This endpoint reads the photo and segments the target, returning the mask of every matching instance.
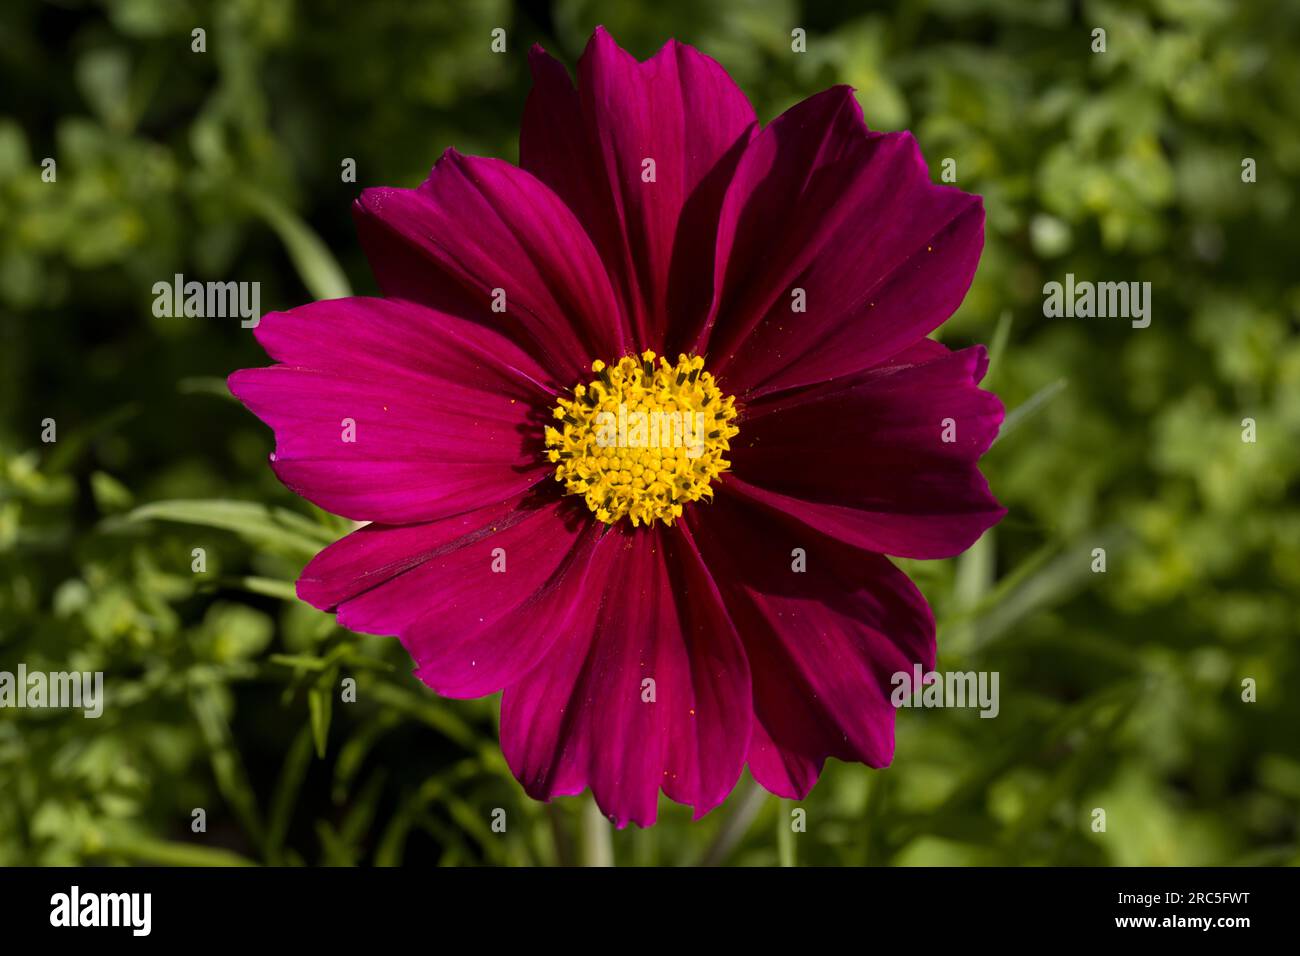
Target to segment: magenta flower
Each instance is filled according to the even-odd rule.
[[[837,86],[800,103],[761,129],[745,96],[715,61],[675,41],[641,64],[598,29],[580,60],[576,89],[563,65],[535,47],[519,165],[447,152],[418,189],[367,189],[354,207],[361,237],[384,297],[324,301],[264,317],[255,335],[278,365],[233,373],[230,390],[276,432],[272,469],[289,488],[329,511],[369,523],[323,551],[302,572],[297,594],[355,631],[399,636],[426,684],[444,697],[473,698],[500,691],[502,751],[527,793],[538,799],[590,790],[615,824],[654,822],[660,790],[702,815],[725,799],[746,764],[760,785],[786,798],[806,795],[828,756],[882,768],[893,758],[892,673],[935,666],[934,617],[912,582],[883,555],[938,559],[962,552],[1004,514],[976,466],[1002,423],[1001,402],[977,386],[988,365],[983,347],[953,352],[926,337],[960,305],[981,256],[984,216],[980,198],[932,183],[912,135],[868,132],[851,90]]]

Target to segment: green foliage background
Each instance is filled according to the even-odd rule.
[[[819,0],[460,2],[8,0],[0,15],[0,668],[104,670],[110,699],[100,721],[61,711],[0,710],[0,863],[552,863],[613,857],[623,863],[1296,864],[1300,837],[1300,361],[1296,186],[1300,152],[1300,5],[1209,0],[1118,2],[938,0],[861,8]],[[790,833],[790,806],[742,782],[729,802],[699,823],[667,801],[653,830],[611,833],[585,797],[534,804],[512,779],[496,746],[496,701],[443,702],[421,688],[395,640],[351,635],[292,598],[292,582],[305,560],[348,527],[288,494],[265,467],[272,436],[227,396],[224,375],[267,360],[237,321],[153,318],[151,284],[172,275],[261,281],[264,311],[374,287],[352,230],[348,205],[362,185],[415,185],[446,146],[515,160],[529,44],[537,40],[571,64],[598,21],[642,57],[673,35],[719,58],[767,118],[832,83],[854,84],[870,126],[914,130],[937,178],[943,156],[957,159],[960,186],[986,197],[987,247],[970,297],[941,334],[950,344],[992,343],[991,385],[1014,412],[984,466],[1010,517],[957,561],[908,564],[940,617],[940,668],[1000,671],[1001,716],[981,721],[974,710],[902,712],[895,765],[884,773],[834,763],[806,802],[807,833]],[[1043,319],[1041,286],[1069,271],[1082,279],[1152,281],[1154,321]],[[336,703],[340,677],[357,678],[359,702]],[[508,28],[508,55],[489,53],[489,32]],[[808,29],[808,53],[791,55],[790,30]],[[359,184],[340,183],[342,158],[356,158]],[[1107,574],[1089,572],[1094,547],[1108,548]],[[207,53],[190,52],[193,27],[207,28]],[[1106,54],[1090,52],[1093,27],[1108,30]],[[1258,161],[1258,183],[1241,182],[1242,158]],[[57,158],[57,183],[42,183],[40,161]],[[207,573],[190,572],[194,547],[208,550]],[[42,419],[57,420],[58,442],[40,442]],[[194,807],[207,810],[207,833],[190,832]],[[490,813],[507,810],[508,832],[492,834]],[[1107,832],[1091,830],[1092,808],[1107,810]],[[1242,702],[1242,679],[1257,681],[1258,702]],[[1256,419],[1258,442],[1240,440],[1245,417]]]

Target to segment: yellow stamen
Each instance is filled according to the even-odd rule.
[[[724,396],[698,356],[679,355],[675,364],[649,350],[639,357],[625,356],[610,366],[598,360],[591,364],[595,379],[574,389],[573,399],[560,399],[552,413],[558,424],[545,430],[546,453],[567,493],[581,495],[598,519],[611,525],[626,515],[635,527],[658,519],[670,526],[682,513],[684,503],[712,497],[711,481],[731,466],[723,456],[738,430],[732,423],[737,414],[732,396]]]

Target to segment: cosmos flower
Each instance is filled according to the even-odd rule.
[[[919,591],[885,555],[930,559],[957,555],[1004,515],[976,466],[1002,421],[1001,402],[977,386],[988,365],[983,347],[952,351],[926,337],[961,304],[981,255],[984,216],[980,198],[934,183],[911,134],[869,132],[850,88],[815,94],[761,128],[749,102],[718,63],[677,41],[640,63],[598,29],[578,63],[577,79],[538,47],[530,54],[534,85],[523,115],[519,165],[447,151],[418,189],[367,188],[354,207],[360,235],[384,297],[328,300],[265,316],[255,335],[277,365],[233,373],[230,390],[276,432],[272,469],[291,490],[329,511],[368,523],[323,551],[302,571],[297,594],[354,631],[399,636],[423,682],[440,695],[465,699],[501,692],[501,748],[525,791],[539,800],[589,789],[616,825],[654,823],[660,790],[702,815],[725,799],[746,765],[761,786],[786,798],[806,795],[829,757],[885,767],[894,753],[890,674],[935,666],[934,618]]]

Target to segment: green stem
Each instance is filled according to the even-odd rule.
[[[584,866],[595,867],[609,867],[614,865],[611,837],[611,825],[602,814],[593,797],[584,802],[582,810],[582,862]]]
[[[765,802],[766,793],[753,779],[745,778],[731,798],[732,808],[713,843],[701,858],[700,866],[718,866],[723,864],[748,831],[749,827]]]
[[[796,863],[796,853],[790,812],[791,806],[789,802],[784,800],[778,800],[777,837],[778,858],[780,867],[794,867]]]

